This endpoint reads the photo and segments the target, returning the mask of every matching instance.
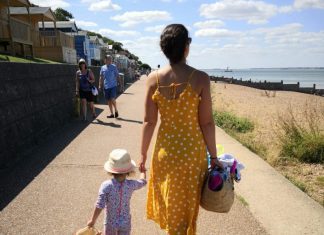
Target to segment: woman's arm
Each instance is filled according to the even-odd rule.
[[[79,83],[78,72],[76,72],[75,83],[76,83],[75,94],[78,95],[79,93],[79,86],[80,88]]]
[[[90,83],[94,83],[95,82],[95,78],[93,73],[89,68],[89,79],[90,77],[89,81]]]
[[[157,122],[158,110],[156,103],[154,103],[152,99],[152,95],[154,94],[156,80],[155,79],[151,74],[148,79],[147,85],[147,89],[145,101],[145,107],[144,120],[142,132],[141,149],[141,160],[139,164],[139,168],[140,172],[145,172],[146,170],[145,165],[147,157],[147,151],[149,147],[154,131]]]
[[[211,157],[211,166],[213,167],[216,165],[222,168],[223,168],[222,164],[218,161],[217,156],[216,142],[215,133],[215,124],[213,119],[212,108],[212,103],[210,89],[210,80],[208,75],[206,74],[201,74],[203,75],[199,78],[201,82],[202,87],[200,97],[201,95],[201,101],[200,101],[198,113],[199,117],[199,122],[204,138],[206,145]]]

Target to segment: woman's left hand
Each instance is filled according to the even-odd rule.
[[[140,161],[139,164],[139,171],[142,173],[146,172],[145,161],[146,163],[146,156],[142,156]]]

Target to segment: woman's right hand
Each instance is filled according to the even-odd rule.
[[[211,161],[211,168],[214,168],[216,166],[222,169],[224,169],[224,167],[222,163],[217,159],[219,158],[214,157],[216,158],[212,158],[210,159]]]

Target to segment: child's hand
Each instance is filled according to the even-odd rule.
[[[94,227],[95,223],[94,221],[90,220],[89,220],[87,224],[88,227]]]
[[[140,178],[142,179],[146,179],[146,171],[142,172],[141,173]]]

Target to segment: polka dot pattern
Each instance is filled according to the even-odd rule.
[[[153,220],[157,223],[171,235],[175,234],[188,235],[196,234],[196,222],[199,208],[200,194],[207,169],[206,148],[198,121],[198,107],[200,98],[190,85],[189,83],[178,99],[170,100],[166,98],[157,90],[152,97],[153,101],[157,103],[160,114],[161,121],[151,163],[150,180],[148,186],[147,217]]]

